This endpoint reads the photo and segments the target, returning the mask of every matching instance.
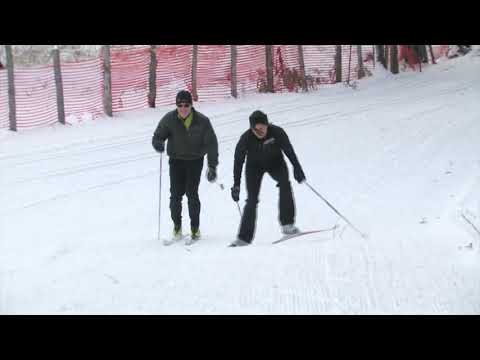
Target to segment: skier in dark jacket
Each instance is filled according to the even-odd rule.
[[[248,245],[252,242],[254,235],[258,197],[263,176],[266,172],[276,181],[279,188],[279,218],[283,234],[294,234],[300,231],[295,225],[295,208],[288,170],[282,151],[288,158],[293,166],[295,180],[300,183],[306,180],[304,173],[286,133],[281,127],[269,124],[267,115],[258,110],[252,113],[249,118],[251,128],[243,134],[236,146],[234,160],[234,184],[231,190],[231,195],[234,202],[239,202],[241,172],[246,157],[246,177],[247,197],[237,238],[230,246],[241,246]]]
[[[176,95],[177,109],[167,113],[160,121],[154,133],[152,140],[152,145],[157,152],[163,152],[165,148],[164,142],[168,139],[167,148],[167,153],[169,157],[170,189],[170,203],[171,217],[174,223],[173,238],[164,242],[166,246],[182,238],[182,201],[183,195],[187,194],[191,231],[191,237],[186,240],[187,245],[200,238],[200,210],[201,206],[198,191],[205,154],[207,154],[208,161],[207,178],[209,182],[213,182],[217,179],[216,170],[218,163],[218,145],[217,138],[209,119],[204,115],[194,109],[190,92],[183,90]]]

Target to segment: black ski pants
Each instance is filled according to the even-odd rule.
[[[186,195],[188,199],[188,206],[191,228],[194,229],[199,229],[199,221],[201,205],[200,200],[198,195],[198,191],[204,159],[202,158],[195,160],[180,160],[170,158],[169,162],[170,184],[170,203],[171,217],[175,226],[180,227],[182,223],[182,203],[183,195]]]
[[[238,234],[238,238],[250,243],[253,239],[255,230],[257,207],[259,200],[259,194],[262,180],[265,173],[268,173],[277,183],[279,190],[279,220],[281,225],[293,224],[295,220],[295,208],[292,191],[288,170],[286,163],[283,161],[276,166],[268,169],[249,166],[247,163],[246,172],[247,200],[244,209]]]

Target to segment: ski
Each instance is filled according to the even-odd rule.
[[[172,238],[168,239],[164,239],[163,241],[163,245],[168,246],[173,245],[171,244],[177,243],[181,241],[186,239],[186,238],[191,235],[185,234],[186,235],[182,235],[179,239]]]
[[[165,246],[169,246],[175,243],[179,243],[182,241],[184,241],[184,245],[186,246],[190,246],[199,241],[201,239],[193,239],[191,238],[191,234],[184,234],[178,239],[170,238],[172,239],[165,239],[164,238],[163,243]]]
[[[327,229],[323,229],[307,231],[301,231],[297,233],[290,235],[286,235],[279,239],[273,242],[272,243],[272,244],[276,244],[293,238],[309,234],[318,233],[323,232],[332,231],[337,228],[337,225]]]
[[[191,235],[187,235],[186,239],[185,240],[185,246],[190,246],[194,244],[200,240],[200,238],[195,238],[197,239],[192,238]]]

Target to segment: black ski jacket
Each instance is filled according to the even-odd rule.
[[[236,146],[234,158],[234,186],[240,186],[241,177],[243,165],[246,157],[246,166],[259,168],[266,171],[284,164],[284,158],[282,152],[283,151],[290,161],[294,168],[294,172],[304,173],[287,135],[281,127],[269,123],[266,137],[262,139],[257,138],[251,129],[244,132]]]

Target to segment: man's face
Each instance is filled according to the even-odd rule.
[[[191,104],[185,103],[180,103],[177,105],[177,109],[180,116],[184,119],[189,116],[190,113],[192,108]]]
[[[268,125],[262,124],[256,124],[254,128],[252,130],[255,135],[260,139],[264,139],[267,134]]]

